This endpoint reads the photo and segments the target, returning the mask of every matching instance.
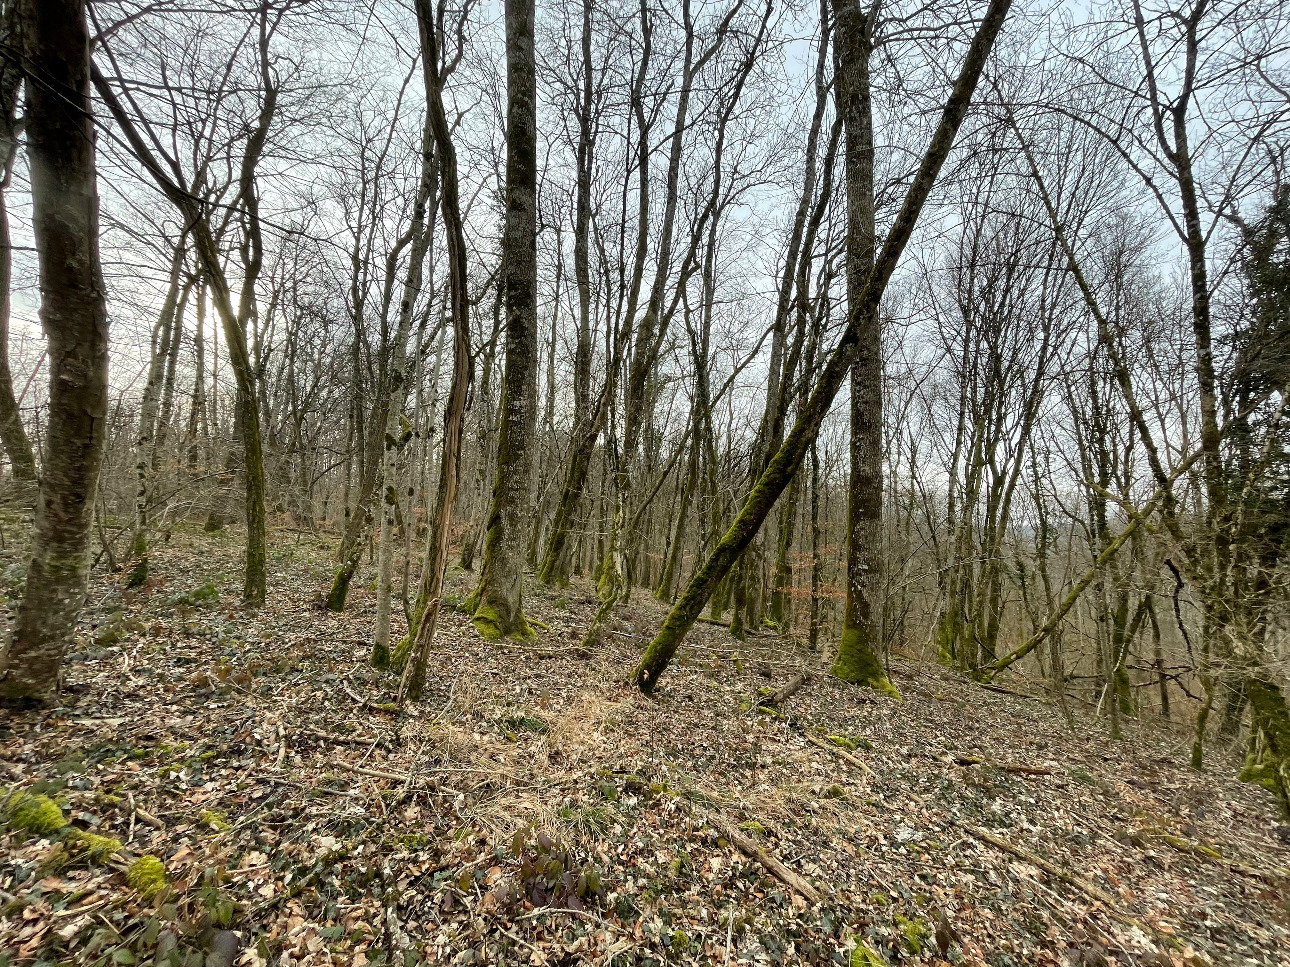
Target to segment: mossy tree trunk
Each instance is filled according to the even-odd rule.
[[[47,455],[42,471],[27,582],[10,637],[0,657],[0,702],[32,705],[48,700],[57,687],[63,656],[73,638],[86,590],[92,510],[104,446],[108,399],[108,321],[99,253],[99,206],[95,175],[96,135],[89,93],[89,37],[84,0],[22,0],[19,20],[27,77],[27,126],[33,229],[39,260],[41,297],[40,318],[48,343],[50,388],[47,424]]]
[[[793,426],[733,522],[693,578],[651,642],[631,678],[646,693],[653,690],[684,637],[719,584],[756,533],[774,503],[800,465],[857,354],[861,312],[875,310],[952,145],[990,51],[1007,15],[1011,0],[992,0],[977,30],[938,125],[873,270],[858,297],[850,303],[847,325]]]
[[[506,209],[502,269],[506,314],[506,350],[496,476],[488,522],[480,583],[475,595],[474,626],[486,637],[533,636],[523,613],[522,586],[531,509],[536,420],[538,355],[536,242],[537,234],[537,194],[536,71],[534,41],[534,0],[506,0],[507,114]]]
[[[0,437],[15,480],[28,484],[36,482],[36,464],[32,447],[23,424],[13,385],[8,349],[12,293],[12,245],[6,194],[11,183],[18,147],[18,103],[22,80],[22,69],[18,46],[22,39],[18,30],[20,4],[11,0],[0,14]]]
[[[873,128],[869,69],[874,24],[860,6],[848,0],[833,0],[835,23],[836,97],[846,136],[845,163],[848,212],[847,257],[847,285],[850,315],[856,320],[857,346],[850,376],[850,472],[848,485],[846,595],[842,635],[831,673],[842,680],[890,692],[891,688],[881,662],[882,516],[883,485],[882,464],[882,367],[881,328],[877,302],[861,306],[856,303],[873,269],[876,245]]]

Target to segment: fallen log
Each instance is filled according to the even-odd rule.
[[[806,672],[801,672],[779,689],[770,695],[764,697],[757,703],[761,707],[771,709],[779,708],[785,701],[801,689],[810,679],[810,674]]]
[[[755,860],[780,881],[812,903],[819,903],[822,897],[818,890],[800,875],[763,849],[758,843],[731,827],[721,826],[722,835],[748,857]]]

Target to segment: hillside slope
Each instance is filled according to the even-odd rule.
[[[131,964],[154,958],[174,964],[276,963],[613,964],[1290,964],[1290,845],[1270,795],[1234,780],[1231,762],[1216,761],[1203,776],[1186,768],[1187,732],[1130,721],[1126,740],[1111,742],[1092,719],[1068,727],[1058,710],[1041,701],[984,690],[938,667],[897,661],[893,671],[903,702],[877,696],[817,674],[773,712],[755,703],[821,660],[770,636],[737,643],[719,626],[697,626],[654,700],[624,686],[625,673],[663,609],[638,591],[600,653],[575,647],[596,605],[583,586],[561,598],[534,591],[527,607],[548,628],[524,648],[484,643],[458,613],[446,613],[425,703],[399,715],[387,708],[397,681],[366,666],[373,595],[356,588],[349,611],[335,616],[311,605],[328,574],[327,541],[286,531],[277,535],[268,608],[254,615],[236,608],[237,538],[182,533],[154,553],[150,585],[125,593],[111,575],[94,586],[85,647],[71,663],[66,707],[7,717],[0,726],[0,784],[51,797],[70,826],[24,833],[10,797],[0,884],[0,960]],[[151,885],[136,859],[147,854],[163,861],[168,888],[144,901]],[[123,847],[98,864],[78,830],[116,838]],[[449,587],[463,595],[471,576],[454,571]]]

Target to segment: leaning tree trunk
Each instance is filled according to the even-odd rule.
[[[14,389],[8,353],[12,273],[12,248],[6,197],[17,153],[17,107],[22,75],[20,59],[15,46],[21,41],[18,28],[19,3],[9,2],[0,21],[0,151],[0,440],[9,459],[14,479],[28,484],[36,480],[35,456],[23,425]]]
[[[39,317],[48,340],[50,368],[47,449],[37,506],[32,557],[11,638],[0,657],[0,701],[23,704],[43,702],[56,689],[63,655],[74,634],[86,590],[92,509],[103,452],[107,410],[108,322],[99,254],[99,228],[95,168],[95,130],[89,95],[89,38],[84,0],[23,0],[20,17],[28,76],[27,114],[33,232],[39,257],[42,299]]]
[[[503,281],[506,303],[506,350],[496,476],[486,536],[480,584],[473,598],[474,626],[486,637],[533,636],[522,609],[522,583],[532,499],[531,490],[536,414],[538,340],[536,302],[536,177],[537,173],[536,78],[534,40],[534,0],[507,0],[505,6],[507,62],[507,154],[506,215],[503,245]]]
[[[430,0],[416,0],[415,4],[423,53],[423,72],[429,118],[439,160],[442,211],[446,234],[450,303],[453,326],[453,372],[444,421],[444,436],[433,535],[424,569],[421,595],[424,605],[414,617],[417,627],[408,629],[410,650],[400,683],[399,696],[419,700],[425,688],[426,667],[440,608],[454,501],[457,489],[462,425],[470,373],[470,341],[468,317],[466,248],[460,208],[455,151],[443,105],[437,39]]]
[[[862,313],[875,311],[959,129],[994,41],[1005,19],[1012,0],[992,0],[976,33],[940,121],[873,270],[858,297],[850,302],[847,326],[793,426],[732,523],[705,563],[701,566],[651,642],[631,677],[644,692],[652,692],[685,635],[718,585],[754,537],[774,503],[800,465],[857,354]]]
[[[833,0],[836,26],[837,97],[846,135],[845,160],[848,204],[847,285],[852,313],[857,312],[857,350],[851,373],[850,476],[848,490],[848,539],[846,595],[842,637],[832,671],[837,678],[894,693],[880,660],[881,575],[882,447],[881,337],[877,302],[857,307],[856,302],[873,268],[875,243],[874,158],[869,69],[873,25],[859,6],[840,0]]]

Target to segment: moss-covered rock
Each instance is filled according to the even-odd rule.
[[[166,885],[165,867],[161,860],[151,855],[143,855],[136,859],[130,866],[126,874],[127,883],[146,900],[155,897]]]
[[[67,826],[67,819],[54,801],[46,796],[18,790],[12,790],[7,793],[0,808],[5,824],[10,828],[38,836],[50,836]]]

